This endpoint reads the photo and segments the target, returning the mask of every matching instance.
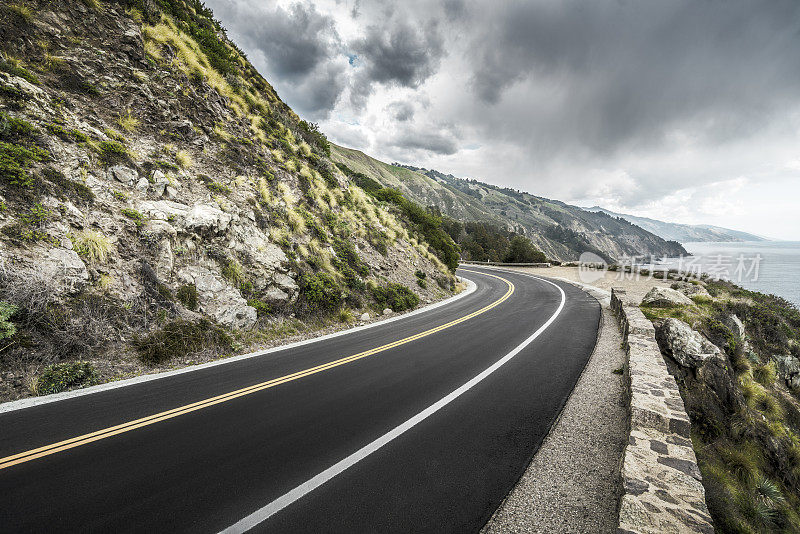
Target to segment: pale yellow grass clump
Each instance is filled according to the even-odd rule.
[[[186,169],[192,167],[194,164],[193,160],[191,156],[188,152],[184,151],[180,151],[175,154],[175,160],[178,165],[182,168]]]
[[[306,227],[305,221],[301,215],[296,212],[293,208],[287,208],[287,223],[289,227],[295,235],[301,234],[305,231]]]
[[[289,232],[287,228],[283,226],[278,227],[272,227],[270,230],[270,239],[274,242],[279,243],[289,238]]]
[[[273,203],[273,198],[267,183],[263,177],[259,177],[258,182],[258,191],[260,195],[262,203],[269,204]]]
[[[292,172],[296,172],[297,170],[297,166],[294,160],[287,160],[284,164],[285,167],[287,171]]]
[[[225,141],[230,141],[233,136],[225,129],[224,125],[217,123],[213,129],[213,133],[219,138]]]
[[[280,183],[277,188],[282,200],[286,204],[287,208],[293,206],[297,200],[289,188],[285,183]]]
[[[273,149],[271,152],[272,156],[275,161],[279,163],[283,162],[285,158],[282,151],[278,149]]]
[[[132,132],[136,130],[140,125],[140,120],[132,115],[131,109],[128,109],[124,115],[120,114],[117,119],[117,124],[124,130],[128,132]]]
[[[144,50],[146,55],[156,60],[162,60],[163,58],[160,45],[156,41],[146,40],[144,46]]]
[[[91,264],[104,263],[107,261],[108,255],[112,248],[111,240],[99,231],[91,230],[84,230],[73,235],[72,238],[74,250]]]

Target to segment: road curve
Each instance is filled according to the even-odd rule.
[[[249,359],[0,414],[0,532],[114,531],[235,532],[250,528],[252,532],[473,532],[481,528],[520,476],[566,401],[593,349],[600,317],[599,304],[572,285],[517,273],[469,267],[458,273],[476,283],[476,292],[450,304],[374,328]]]

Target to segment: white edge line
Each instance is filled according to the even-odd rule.
[[[267,349],[262,351],[253,352],[169,371],[143,375],[122,380],[109,382],[85,388],[39,397],[31,397],[0,404],[0,414],[106,391],[191,372],[240,361],[327,340],[361,331],[411,317],[452,303],[476,291],[476,284],[467,278],[457,277],[462,281],[466,282],[467,286],[462,292],[446,299],[423,307],[404,314],[360,326],[342,330],[329,334]]]
[[[540,276],[542,277],[567,283],[577,287],[589,294],[597,300],[603,305],[610,306],[611,291],[603,289],[593,285],[563,277],[543,275]],[[515,269],[504,269],[496,266],[488,265],[483,267],[484,269],[508,273],[514,273],[536,278],[539,278],[539,276]],[[464,264],[469,266],[474,264]]]
[[[506,355],[463,385],[435,403],[375,440],[340,461],[224,530],[220,534],[236,534],[248,531],[357,463],[423,421],[459,397],[489,376],[513,358],[550,326],[565,307],[566,296],[562,288],[548,280],[531,275],[526,275],[545,282],[557,288],[561,294],[561,301],[557,309],[547,321],[528,338]]]

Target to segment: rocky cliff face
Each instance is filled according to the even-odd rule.
[[[687,252],[679,243],[665,240],[637,226],[601,213],[594,213],[560,202],[474,180],[464,180],[432,170],[386,164],[355,150],[334,146],[333,155],[335,161],[343,163],[355,171],[363,173],[387,187],[396,188],[413,200],[424,206],[436,206],[444,214],[461,221],[486,221],[528,236],[549,258],[565,261],[577,260],[582,252],[592,252],[610,260],[633,256],[678,256]]]
[[[174,321],[209,319],[229,330],[259,328],[284,316],[388,306],[375,300],[375,287],[400,281],[428,301],[451,291],[453,276],[404,223],[371,201],[331,164],[326,137],[293,113],[239,51],[200,1],[130,0],[4,2],[0,12],[0,298],[19,308],[12,320],[23,326],[13,343],[0,354],[5,367],[90,356]],[[102,314],[110,333],[79,333],[73,320],[90,300],[95,318]],[[54,330],[74,340],[96,336],[90,346],[64,344]],[[434,283],[417,284],[415,272]],[[80,322],[86,329],[92,321],[85,316]]]

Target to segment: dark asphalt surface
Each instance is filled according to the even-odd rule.
[[[0,532],[217,532],[233,524],[377,438],[455,390],[507,354],[547,321],[561,302],[560,292],[548,283],[516,273],[485,270],[513,282],[516,291],[501,305],[455,326],[367,358],[152,425],[0,470]],[[566,294],[566,306],[552,325],[512,360],[449,405],[360,462],[259,525],[254,532],[474,532],[480,529],[521,475],[565,403],[593,349],[600,317],[599,303],[572,285],[555,281]],[[508,286],[497,278],[460,271],[477,284],[477,291],[451,304],[395,322],[318,343],[113,390],[0,414],[0,458],[201,400],[389,343],[462,317],[502,297]]]

